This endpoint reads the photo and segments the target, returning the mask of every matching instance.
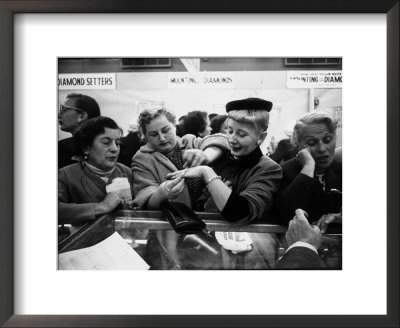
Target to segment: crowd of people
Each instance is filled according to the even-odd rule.
[[[146,210],[159,209],[162,203],[168,201],[179,202],[196,211],[219,212],[227,221],[245,224],[261,220],[290,225],[286,237],[289,247],[278,268],[319,268],[323,266],[315,255],[320,242],[320,234],[329,228],[332,223],[342,223],[342,177],[341,148],[336,148],[336,122],[330,112],[320,110],[309,112],[297,119],[292,136],[280,148],[288,150],[283,157],[278,144],[275,154],[264,155],[260,147],[268,133],[269,113],[274,105],[269,101],[257,97],[231,101],[226,104],[226,115],[209,114],[199,111],[193,111],[180,118],[177,125],[175,115],[166,108],[150,108],[141,112],[138,119],[138,129],[131,129],[125,138],[121,129],[113,119],[102,116],[97,101],[86,95],[71,93],[60,107],[58,119],[61,130],[72,133],[71,137],[59,141],[59,179],[58,184],[59,224],[78,224],[93,221],[101,214],[109,213],[128,200],[131,207]],[[116,191],[107,192],[107,188],[116,178],[125,179],[129,182],[131,195],[126,199]],[[297,259],[305,257],[297,267],[292,255]]]

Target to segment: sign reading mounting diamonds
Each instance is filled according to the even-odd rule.
[[[168,74],[168,88],[174,89],[195,88],[220,88],[227,89],[234,88],[235,81],[234,77],[234,73],[230,72],[198,72],[195,76],[190,74],[186,72],[174,72]]]
[[[287,71],[287,80],[286,82],[287,88],[342,88],[342,71]]]

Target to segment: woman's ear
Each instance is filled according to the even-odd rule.
[[[261,145],[264,141],[267,135],[267,131],[263,131],[260,135],[258,142],[257,140],[258,145]]]

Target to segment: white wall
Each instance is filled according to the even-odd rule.
[[[175,113],[177,117],[181,116],[192,110],[204,110],[210,113],[225,114],[225,104],[229,101],[249,97],[258,97],[272,101],[274,105],[271,115],[269,134],[266,141],[268,144],[271,136],[278,140],[285,138],[284,129],[289,123],[308,111],[309,89],[286,89],[286,71],[255,71],[251,72],[234,72],[235,80],[235,85],[233,89],[212,89],[208,88],[200,89],[168,89],[168,72],[146,73],[117,73],[117,85],[116,90],[77,90],[59,91],[59,100],[61,104],[68,93],[79,92],[86,94],[96,99],[100,106],[102,115],[111,117],[121,126],[126,134],[129,124],[136,121],[138,114],[144,108],[143,101],[150,101],[163,102],[168,109]],[[320,109],[329,108],[342,105],[342,89],[316,89],[313,94],[320,99]],[[59,140],[70,135],[59,130]],[[341,134],[338,139],[341,146]]]

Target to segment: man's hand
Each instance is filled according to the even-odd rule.
[[[326,214],[321,217],[317,222],[316,224],[320,229],[322,233],[325,233],[330,223],[342,223],[342,214],[340,213],[334,213],[336,214],[329,213],[331,214]]]
[[[299,209],[295,210],[295,217],[289,223],[289,227],[287,231],[285,236],[289,246],[290,246],[296,242],[300,241],[311,244],[317,249],[321,246],[321,232],[318,226],[311,226],[308,222],[305,211]]]

